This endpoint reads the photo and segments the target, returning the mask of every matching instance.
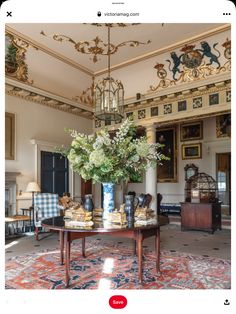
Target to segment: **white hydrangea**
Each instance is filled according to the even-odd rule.
[[[103,150],[101,149],[97,150],[92,151],[89,157],[89,161],[90,163],[95,165],[96,167],[100,167],[102,165],[105,158],[105,155]]]
[[[138,154],[135,154],[135,155],[131,157],[132,162],[138,162],[139,160],[140,159]]]
[[[145,142],[140,142],[137,146],[136,151],[137,149],[137,154],[141,157],[147,157],[149,153],[149,144]]]

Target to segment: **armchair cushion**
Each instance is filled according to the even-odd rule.
[[[34,206],[35,222],[35,226],[39,227],[40,225],[41,227],[41,221],[45,218],[53,217],[54,216],[58,216],[60,213],[60,209],[58,201],[58,194],[44,193],[38,193],[34,195]]]

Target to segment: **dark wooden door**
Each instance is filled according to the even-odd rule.
[[[55,193],[60,195],[58,196],[62,196],[64,192],[69,192],[69,172],[68,159],[62,156],[58,153],[51,152],[41,151],[41,193]]]

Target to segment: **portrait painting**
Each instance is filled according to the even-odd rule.
[[[163,145],[161,152],[162,153],[167,157],[170,159],[168,160],[162,160],[160,165],[157,166],[157,182],[177,182],[177,157],[176,153],[177,143],[176,128],[171,127],[173,128],[168,128],[156,131],[156,141],[161,144]]]
[[[231,135],[231,114],[225,114],[216,117],[216,134],[217,138],[226,137],[230,137]]]

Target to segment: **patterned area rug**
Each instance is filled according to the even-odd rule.
[[[70,289],[230,289],[231,285],[230,280],[230,261],[212,258],[165,251],[161,253],[161,274],[157,276],[155,268],[155,254],[144,247],[143,268],[143,285],[138,285],[138,271],[137,258],[132,255],[132,247],[128,247],[120,243],[117,243],[94,240],[88,240],[86,246],[86,258],[81,257],[81,242],[74,242],[72,246],[71,259],[71,268],[70,272],[71,278],[71,284]],[[60,265],[60,260],[59,249],[54,249],[11,258],[6,261],[6,289],[64,289],[65,272],[64,267]]]

